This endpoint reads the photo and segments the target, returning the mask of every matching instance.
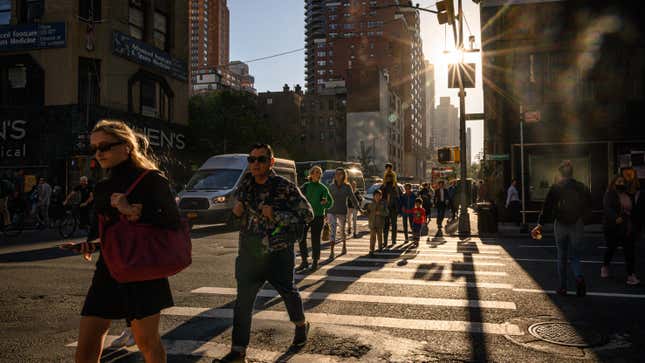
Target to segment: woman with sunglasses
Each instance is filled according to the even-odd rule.
[[[102,120],[94,128],[90,136],[91,150],[102,168],[109,170],[108,177],[97,184],[95,191],[95,215],[104,215],[108,221],[105,228],[109,228],[110,222],[124,217],[130,220],[166,228],[179,227],[180,217],[166,177],[161,173],[152,157],[147,153],[148,143],[146,138],[136,133],[123,122]],[[76,352],[76,362],[99,362],[104,342],[112,319],[125,319],[130,322],[135,341],[146,362],[166,362],[166,356],[159,334],[160,311],[174,304],[167,278],[140,282],[120,283],[113,278],[103,259],[99,256],[94,275],[81,314],[78,344]],[[97,223],[93,223],[87,241],[81,244],[80,250],[89,261],[95,245],[88,243],[98,237]],[[150,171],[127,197],[123,194],[134,181],[146,170]]]

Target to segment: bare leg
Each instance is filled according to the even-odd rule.
[[[166,363],[166,353],[162,344],[159,332],[159,326],[160,314],[156,314],[139,320],[132,320],[132,331],[138,347],[147,363]]]
[[[100,361],[100,357],[103,349],[104,340],[109,328],[111,322],[110,320],[97,317],[83,316],[80,321],[78,345],[76,350],[75,359],[76,363],[96,363]]]

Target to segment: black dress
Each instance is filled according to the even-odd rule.
[[[173,306],[173,299],[167,278],[140,282],[124,283],[117,282],[111,275],[102,257],[99,256],[93,278],[81,314],[83,316],[94,316],[106,319],[121,319],[125,318],[130,320],[141,319],[159,313],[162,309]],[[135,189],[128,197],[128,201],[132,204],[139,203],[143,205],[140,222],[159,226],[165,228],[177,228],[180,222],[179,213],[167,179],[157,172],[150,172],[141,181]],[[111,207],[110,198],[113,193],[125,193],[128,188],[140,174],[143,170],[136,167],[130,159],[110,170],[109,177],[96,184],[94,201],[95,215],[102,214],[113,220],[117,220],[119,214],[115,208]],[[98,238],[98,221],[94,219],[88,237],[88,241]]]

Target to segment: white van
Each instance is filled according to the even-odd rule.
[[[235,202],[233,196],[244,174],[248,172],[247,154],[227,154],[214,156],[208,159],[191,178],[182,191],[177,195],[177,202],[181,216],[188,218],[191,224],[205,224],[229,222],[232,217],[232,212]],[[274,170],[277,174],[283,176],[297,185],[296,167],[294,160],[280,159],[276,158]]]

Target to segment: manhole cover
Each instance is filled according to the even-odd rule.
[[[602,343],[602,336],[598,333],[586,327],[577,327],[565,322],[540,322],[529,326],[528,330],[530,334],[537,338],[550,343],[567,346],[578,347],[590,347]]]

